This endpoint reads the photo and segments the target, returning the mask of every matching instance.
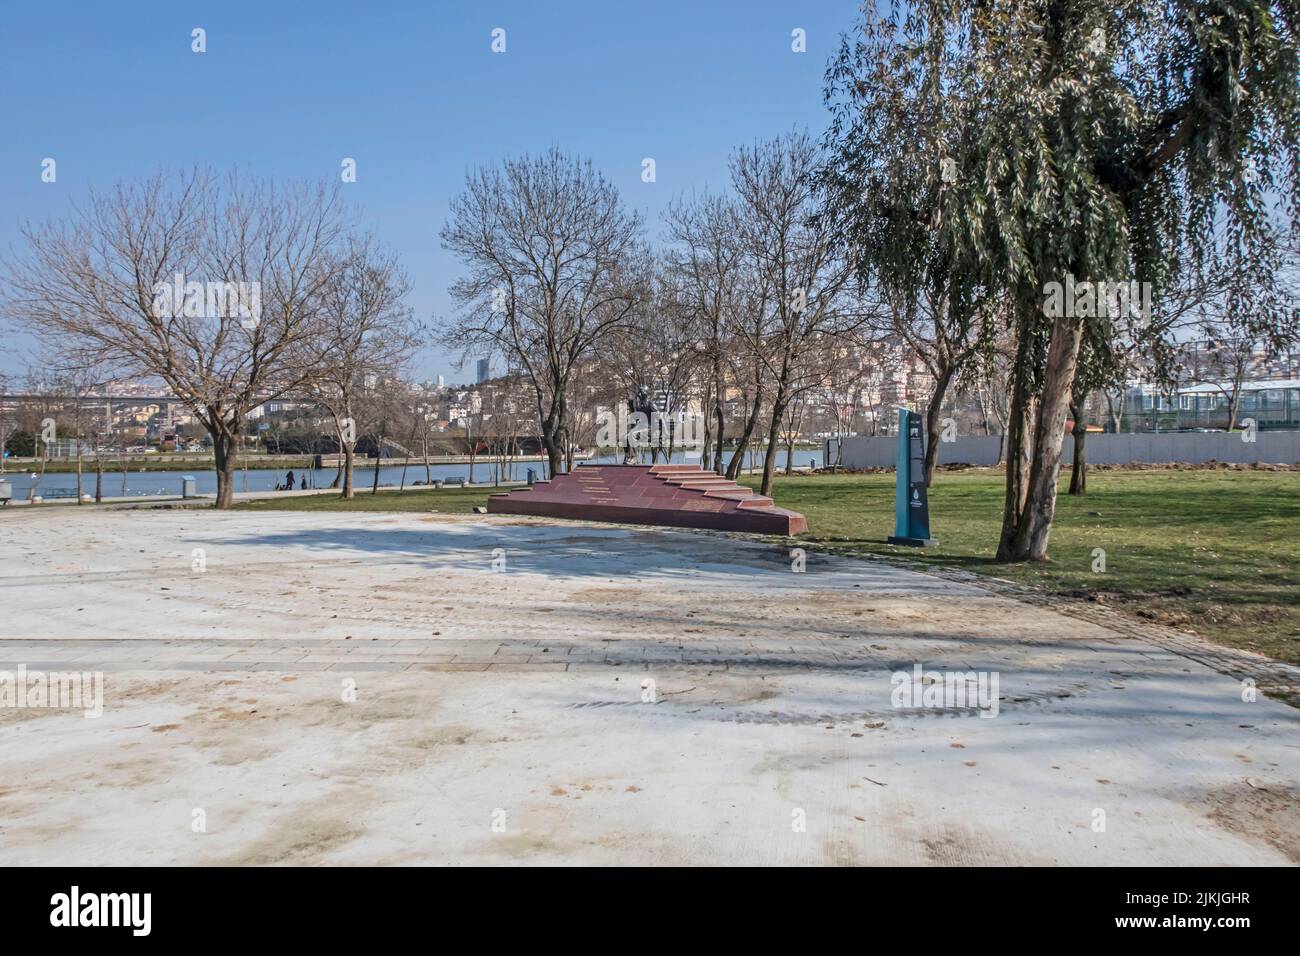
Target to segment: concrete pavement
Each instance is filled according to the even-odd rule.
[[[429,515],[68,511],[41,508],[0,524],[0,670],[103,672],[103,716],[89,719],[68,708],[0,707],[0,863],[300,863],[1221,864],[1288,864],[1300,860],[1300,712],[1244,690],[1241,674],[1174,641],[1147,640],[976,586],[879,564],[808,556],[803,574],[785,549],[699,533],[513,519]],[[953,675],[979,678],[990,693],[952,698]]]

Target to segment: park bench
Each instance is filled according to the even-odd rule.
[[[466,479],[462,477],[454,477],[450,478],[442,479],[441,483],[441,487],[446,488],[454,487],[463,488],[466,486]]]

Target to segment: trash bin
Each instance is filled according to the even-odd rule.
[[[535,485],[537,472],[531,468],[527,469],[527,470],[527,484],[530,486]]]
[[[0,479],[0,505],[7,505],[12,497],[12,485],[9,481]]]
[[[192,476],[183,476],[182,481],[182,497],[186,499],[196,497],[196,479]]]

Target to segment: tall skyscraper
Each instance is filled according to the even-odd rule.
[[[481,384],[486,381],[491,377],[490,366],[490,362],[488,358],[480,358],[477,363],[477,383]]]

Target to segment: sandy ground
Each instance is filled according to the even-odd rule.
[[[0,707],[0,864],[278,863],[851,864],[1293,864],[1300,860],[1300,712],[1263,697],[1243,702],[1240,682],[1172,650],[966,585],[876,564],[807,556],[806,572],[794,573],[786,551],[724,537],[523,519],[364,514],[43,511],[0,517],[0,670],[103,672],[103,715],[93,720],[69,709]],[[894,673],[974,671],[999,678],[996,717],[969,706],[896,706]]]

